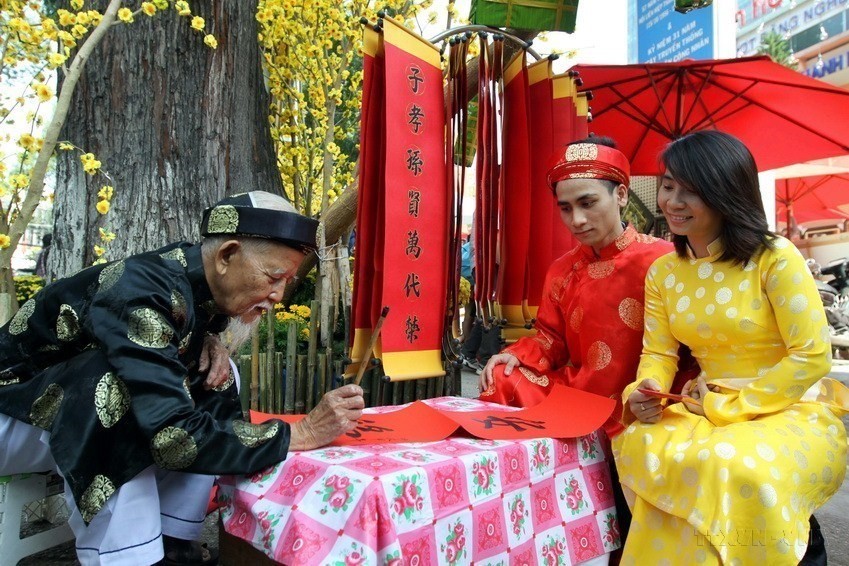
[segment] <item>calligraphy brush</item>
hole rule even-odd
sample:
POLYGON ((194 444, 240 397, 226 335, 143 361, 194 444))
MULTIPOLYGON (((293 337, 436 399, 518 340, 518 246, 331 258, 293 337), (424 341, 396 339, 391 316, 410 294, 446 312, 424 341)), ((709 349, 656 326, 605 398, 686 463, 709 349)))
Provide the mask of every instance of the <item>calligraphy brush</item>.
POLYGON ((384 321, 389 311, 389 306, 384 306, 381 312, 381 314, 376 324, 366 350, 363 355, 354 383, 356 385, 360 385, 362 378, 371 358, 384 321))

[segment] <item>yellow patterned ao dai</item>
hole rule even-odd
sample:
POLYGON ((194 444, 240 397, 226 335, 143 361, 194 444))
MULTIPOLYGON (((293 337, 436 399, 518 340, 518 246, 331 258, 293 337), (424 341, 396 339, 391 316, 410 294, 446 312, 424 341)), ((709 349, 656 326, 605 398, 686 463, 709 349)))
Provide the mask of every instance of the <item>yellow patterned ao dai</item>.
POLYGON ((801 254, 788 240, 778 237, 773 250, 768 250, 743 267, 716 261, 723 250, 719 241, 709 246, 710 258, 680 258, 674 253, 657 259, 647 275, 644 348, 636 381, 623 391, 625 400, 642 379, 653 378, 667 391, 675 374, 677 343, 690 346, 708 382, 722 388, 705 396, 705 417, 691 413, 679 403, 665 409, 659 424, 642 424, 625 408, 626 430, 614 440, 614 453, 623 487, 635 514, 624 552, 623 564, 667 564, 796 564, 806 551, 810 514, 839 489, 846 471, 846 432, 837 414, 848 409, 846 388, 832 380, 819 380, 831 369, 829 335, 822 303, 801 254))

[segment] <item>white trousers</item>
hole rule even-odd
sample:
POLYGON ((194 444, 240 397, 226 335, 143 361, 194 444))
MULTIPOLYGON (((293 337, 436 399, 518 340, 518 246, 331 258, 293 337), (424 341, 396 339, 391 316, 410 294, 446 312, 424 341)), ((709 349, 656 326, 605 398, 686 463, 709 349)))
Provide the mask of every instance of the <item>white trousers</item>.
MULTIPOLYGON (((198 539, 202 529, 210 493, 215 477, 169 471, 150 466, 116 491, 89 525, 85 524, 73 500, 69 486, 65 484, 65 497, 71 511, 69 523, 76 537, 76 552, 82 565, 135 566, 153 564, 163 558, 162 534, 188 540, 198 539)), ((49 471, 58 471, 49 448, 49 433, 0 413, 0 475, 49 471)))

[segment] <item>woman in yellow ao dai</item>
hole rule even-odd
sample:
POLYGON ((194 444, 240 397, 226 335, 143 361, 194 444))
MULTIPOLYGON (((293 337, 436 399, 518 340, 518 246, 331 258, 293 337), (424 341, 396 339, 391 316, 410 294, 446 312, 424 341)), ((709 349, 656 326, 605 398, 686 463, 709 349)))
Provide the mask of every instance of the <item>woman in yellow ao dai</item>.
POLYGON ((657 199, 673 233, 677 251, 657 259, 647 274, 644 347, 636 380, 623 392, 625 431, 614 440, 614 456, 633 515, 622 564, 643 564, 649 555, 653 564, 798 564, 807 549, 810 515, 840 488, 846 469, 846 433, 838 415, 849 407, 849 390, 827 377, 831 361, 828 326, 818 292, 801 254, 788 240, 768 234, 757 183, 757 174, 751 154, 736 138, 718 132, 698 132, 672 143, 662 155, 667 171, 657 199), (659 399, 639 393, 638 388, 668 391, 675 373, 679 342, 689 345, 703 372, 689 389, 696 400, 664 406, 659 399))

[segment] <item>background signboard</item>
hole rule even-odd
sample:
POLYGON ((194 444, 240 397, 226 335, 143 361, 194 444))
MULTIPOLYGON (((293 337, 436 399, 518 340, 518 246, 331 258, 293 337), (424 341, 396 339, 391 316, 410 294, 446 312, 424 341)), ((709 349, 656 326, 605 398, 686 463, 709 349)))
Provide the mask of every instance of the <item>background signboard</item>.
POLYGON ((674 11, 674 2, 669 0, 637 0, 636 8, 637 38, 637 63, 675 62, 687 59, 712 59, 714 54, 713 20, 714 6, 694 10, 685 15, 674 11))

